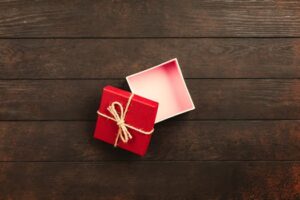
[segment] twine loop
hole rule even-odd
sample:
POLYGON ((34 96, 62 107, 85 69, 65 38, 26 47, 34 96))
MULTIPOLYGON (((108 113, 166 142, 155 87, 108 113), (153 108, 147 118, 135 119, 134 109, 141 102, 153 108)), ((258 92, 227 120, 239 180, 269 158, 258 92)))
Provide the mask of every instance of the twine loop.
POLYGON ((126 124, 125 120, 128 109, 129 106, 134 95, 135 94, 131 94, 126 105, 125 110, 123 107, 121 103, 117 101, 114 101, 111 105, 106 108, 110 112, 111 116, 105 115, 107 114, 101 113, 98 109, 97 113, 98 115, 114 121, 115 121, 118 127, 118 132, 114 143, 114 147, 116 147, 118 142, 119 138, 123 141, 122 142, 126 143, 131 139, 133 138, 131 134, 127 128, 132 129, 140 133, 144 134, 149 135, 153 133, 154 129, 150 131, 146 131, 137 128, 128 124, 126 124), (119 110, 119 112, 118 113, 117 106, 119 110))

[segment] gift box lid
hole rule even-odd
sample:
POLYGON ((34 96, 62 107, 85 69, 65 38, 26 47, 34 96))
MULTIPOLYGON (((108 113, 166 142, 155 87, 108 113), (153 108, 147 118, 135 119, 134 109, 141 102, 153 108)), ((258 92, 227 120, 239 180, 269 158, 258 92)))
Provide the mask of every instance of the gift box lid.
POLYGON ((158 107, 158 103, 140 96, 138 95, 132 95, 130 92, 111 86, 104 87, 99 108, 97 112, 99 117, 98 116, 96 127, 94 133, 94 137, 98 139, 126 150, 142 156, 146 153, 151 137, 152 133, 154 130, 154 124, 158 107), (124 141, 125 137, 130 139, 128 141, 124 141))
POLYGON ((158 102, 159 104, 158 112, 156 118, 155 123, 157 123, 180 114, 193 110, 195 107, 185 82, 177 59, 175 58, 161 64, 137 73, 126 77, 128 83, 130 88, 133 93, 158 102))

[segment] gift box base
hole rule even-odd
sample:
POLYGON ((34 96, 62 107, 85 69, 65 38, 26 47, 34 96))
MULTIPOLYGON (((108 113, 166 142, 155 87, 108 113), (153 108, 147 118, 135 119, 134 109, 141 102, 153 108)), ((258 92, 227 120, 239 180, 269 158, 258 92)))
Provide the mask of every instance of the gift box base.
POLYGON ((180 67, 176 58, 159 65, 135 74, 126 77, 127 81, 132 92, 134 93, 155 101, 159 103, 158 113, 156 118, 155 123, 157 123, 167 119, 191 110, 195 109, 195 107, 192 100, 184 80, 180 67))

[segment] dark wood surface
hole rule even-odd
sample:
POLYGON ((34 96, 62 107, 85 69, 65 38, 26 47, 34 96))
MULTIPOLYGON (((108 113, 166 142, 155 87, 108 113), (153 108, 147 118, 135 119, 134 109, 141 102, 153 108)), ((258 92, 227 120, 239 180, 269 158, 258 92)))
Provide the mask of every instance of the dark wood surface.
POLYGON ((300 160, 300 145, 299 140, 300 120, 235 120, 179 121, 172 120, 157 125, 155 134, 152 139, 147 155, 141 158, 120 149, 112 149, 111 146, 100 141, 94 140, 91 136, 95 123, 94 121, 0 121, 1 128, 0 153, 0 157, 2 161, 35 161, 61 161, 84 162, 93 161, 163 161, 256 161, 281 161, 300 160), (188 136, 182 136, 183 133, 188 136))
POLYGON ((76 162, 68 163, 55 162, 21 163, 1 163, 0 174, 1 181, 11 187, 1 187, 0 191, 6 199, 82 199, 165 199, 199 199, 199 197, 205 199, 299 199, 299 194, 297 191, 299 187, 298 183, 300 179, 299 174, 300 167, 299 163, 291 163, 281 162, 277 163, 259 162, 252 163, 246 162, 184 162, 186 161, 178 162, 169 161, 159 162, 120 162, 93 163, 80 163, 76 162))
POLYGON ((201 199, 206 200, 229 199, 300 200, 300 1, 293 0, 239 1, 220 0, 216 1, 201 0, 155 1, 115 0, 61 1, 0 1, 0 200, 69 199, 201 199), (158 124, 146 156, 141 158, 92 138, 102 87, 108 84, 127 89, 125 76, 158 64, 174 57, 178 58, 195 104, 196 110, 158 124))
POLYGON ((166 61, 172 58, 178 57, 185 78, 296 78, 300 78, 300 39, 296 38, 192 38, 164 38, 162 39, 152 38, 146 39, 20 39, 16 40, 12 39, 0 40, 0 52, 3 57, 0 61, 1 70, 0 79, 113 79, 118 78, 122 79, 126 76, 137 72, 166 61))
MULTIPOLYGON (((196 110, 179 116, 173 119, 192 120, 227 119, 300 119, 300 79, 203 79, 187 79, 186 82, 195 103, 196 110)), ((2 100, 0 104, 2 108, 0 114, 0 120, 95 120, 96 114, 99 104, 100 95, 104 86, 110 84, 119 87, 128 88, 125 79, 116 80, 107 79, 109 80, 8 80, 0 81, 0 90, 3 95, 2 100)))
POLYGON ((172 0, 159 1, 121 0, 89 0, 83 1, 77 0, 69 1, 65 0, 37 1, 33 3, 25 0, 19 1, 3 1, 0 6, 1 11, 0 18, 0 36, 7 37, 200 37, 230 37, 234 36, 239 37, 282 37, 291 36, 296 37, 300 36, 300 16, 299 12, 300 4, 299 0, 266 0, 262 1, 252 0, 247 1, 239 0, 219 0, 215 1, 207 0, 180 0, 176 1, 172 0))

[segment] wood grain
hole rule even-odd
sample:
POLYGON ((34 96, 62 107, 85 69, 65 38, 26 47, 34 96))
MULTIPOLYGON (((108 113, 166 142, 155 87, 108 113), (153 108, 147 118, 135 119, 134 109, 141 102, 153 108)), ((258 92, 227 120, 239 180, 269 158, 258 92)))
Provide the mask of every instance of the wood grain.
POLYGON ((269 0, 263 1, 214 1, 204 0, 200 1, 196 0, 164 1, 137 1, 127 0, 123 1, 105 0, 100 1, 96 0, 80 1, 55 0, 51 1, 1 1, 0 6, 0 36, 3 37, 290 37, 300 37, 300 16, 299 12, 300 2, 296 0, 276 1, 269 0))
POLYGON ((300 178, 300 168, 299 163, 287 162, 289 163, 265 162, 253 163, 227 162, 223 163, 217 162, 192 162, 194 163, 180 162, 135 163, 129 162, 108 162, 99 164, 89 163, 0 163, 0 184, 6 187, 0 187, 0 197, 3 199, 30 199, 34 200, 41 199, 124 199, 243 199, 247 200, 252 199, 300 199, 300 190, 299 186, 300 178))
MULTIPOLYGON (((278 80, 254 79, 250 80, 246 79, 191 79, 186 81, 196 106, 196 110, 177 117, 174 119, 187 120, 212 119, 299 119, 300 115, 300 80, 278 80)), ((0 81, 0 120, 95 120, 100 98, 101 91, 104 86, 109 84, 126 89, 127 88, 125 80, 48 80, 20 81, 0 81)))
POLYGON ((300 39, 289 39, 276 38, 270 39, 255 38, 241 39, 237 38, 233 39, 221 39, 199 38, 197 39, 88 39, 67 40, 61 39, 30 39, 8 40, 0 40, 0 79, 78 79, 123 78, 129 75, 159 64, 176 56, 179 60, 185 78, 300 78, 300 39))
POLYGON ((32 121, 20 122, 0 122, 0 161, 65 161, 63 162, 76 161, 80 162, 87 161, 131 160, 134 161, 168 161, 172 160, 179 161, 183 160, 187 161, 230 160, 246 160, 259 161, 266 160, 270 161, 275 160, 300 160, 300 139, 299 135, 300 129, 300 121, 222 121, 172 121, 157 125, 148 151, 146 157, 139 157, 123 150, 114 148, 106 143, 93 139, 94 122, 81 122, 75 121, 65 122, 51 122, 47 121, 43 122, 32 121))
POLYGON ((104 0, 59 0, 45 1, 5 0, 0 3, 0 199, 16 200, 59 199, 114 199, 201 199, 206 200, 217 199, 250 200, 258 199, 275 200, 279 199, 300 200, 300 71, 300 1, 294 0, 235 1, 185 0, 172 1, 104 0), (157 125, 147 156, 141 158, 92 138, 102 87, 109 84, 129 90, 123 77, 158 64, 174 57, 178 58, 195 104, 196 110, 157 125))

